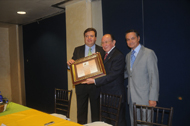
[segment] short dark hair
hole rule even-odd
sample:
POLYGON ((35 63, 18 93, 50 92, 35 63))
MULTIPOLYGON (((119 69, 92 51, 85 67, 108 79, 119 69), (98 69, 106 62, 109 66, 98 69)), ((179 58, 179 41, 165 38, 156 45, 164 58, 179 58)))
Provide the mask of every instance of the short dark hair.
POLYGON ((95 28, 88 28, 84 31, 84 35, 85 37, 85 33, 89 32, 90 31, 94 31, 95 33, 95 37, 97 37, 97 32, 95 28))
POLYGON ((115 41, 115 36, 114 38, 113 34, 110 34, 108 33, 103 35, 110 35, 110 36, 113 42, 114 39, 115 41))
POLYGON ((112 41, 115 40, 115 36, 114 38, 113 34, 109 34, 111 37, 112 41))
POLYGON ((135 32, 135 33, 137 37, 140 36, 139 32, 133 29, 129 29, 131 30, 127 30, 125 35, 131 32, 135 32))

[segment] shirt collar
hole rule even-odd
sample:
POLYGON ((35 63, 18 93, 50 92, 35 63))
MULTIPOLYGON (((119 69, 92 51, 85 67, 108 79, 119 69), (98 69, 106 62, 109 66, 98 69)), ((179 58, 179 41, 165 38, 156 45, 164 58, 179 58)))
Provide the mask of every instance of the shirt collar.
POLYGON ((85 44, 85 48, 88 49, 90 48, 93 49, 95 48, 95 44, 91 47, 90 47, 85 44))
MULTIPOLYGON (((139 44, 134 50, 136 55, 137 55, 141 47, 141 44, 139 44)), ((131 48, 131 53, 133 51, 131 48)))
POLYGON ((111 48, 110 51, 106 52, 109 54, 115 47, 115 46, 111 48))

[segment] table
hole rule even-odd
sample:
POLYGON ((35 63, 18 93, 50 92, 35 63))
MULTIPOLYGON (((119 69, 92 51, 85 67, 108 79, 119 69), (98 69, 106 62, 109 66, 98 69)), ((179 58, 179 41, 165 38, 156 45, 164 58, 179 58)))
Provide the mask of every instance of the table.
POLYGON ((31 109, 31 108, 25 106, 12 102, 10 102, 7 106, 7 107, 6 111, 0 113, 0 117, 6 115, 18 112, 26 110, 31 109))
POLYGON ((44 126, 44 124, 48 123, 53 121, 54 123, 49 126, 83 126, 77 123, 62 119, 51 115, 34 109, 29 108, 25 106, 20 105, 12 102, 13 103, 10 103, 6 111, 2 113, 0 113, 0 126, 2 123, 5 124, 7 126, 44 126))

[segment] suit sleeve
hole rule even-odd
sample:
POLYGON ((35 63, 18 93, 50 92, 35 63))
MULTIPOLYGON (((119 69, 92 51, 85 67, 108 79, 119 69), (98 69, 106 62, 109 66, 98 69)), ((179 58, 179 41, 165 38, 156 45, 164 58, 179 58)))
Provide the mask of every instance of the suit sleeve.
POLYGON ((83 58, 84 56, 84 52, 85 46, 83 44, 82 46, 76 47, 73 53, 72 59, 75 60, 80 59, 78 58, 83 58))
POLYGON ((121 54, 116 56, 112 59, 109 60, 112 60, 110 64, 109 69, 109 70, 105 72, 107 72, 106 74, 108 75, 95 79, 96 85, 99 86, 108 84, 113 81, 117 79, 119 76, 123 76, 125 64, 124 56, 121 54))
POLYGON ((124 79, 128 78, 127 63, 127 56, 129 55, 126 55, 125 63, 126 65, 125 66, 124 75, 124 79))
POLYGON ((152 50, 151 52, 147 62, 149 77, 150 87, 149 100, 158 101, 159 93, 159 75, 157 63, 157 58, 154 52, 152 50))
POLYGON ((74 60, 78 59, 77 58, 77 52, 75 47, 72 58, 74 60))

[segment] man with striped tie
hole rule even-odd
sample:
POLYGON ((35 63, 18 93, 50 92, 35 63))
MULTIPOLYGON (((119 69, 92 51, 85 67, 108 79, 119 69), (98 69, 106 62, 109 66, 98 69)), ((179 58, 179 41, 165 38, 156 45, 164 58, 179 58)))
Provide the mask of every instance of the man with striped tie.
MULTIPOLYGON (((99 100, 100 88, 95 86, 96 85, 79 84, 75 86, 77 99, 77 115, 78 123, 82 124, 86 124, 87 122, 87 117, 88 103, 88 99, 90 99, 91 110, 91 114, 92 122, 94 121, 98 121, 99 119, 99 100)), ((93 28, 87 28, 84 32, 84 40, 85 44, 81 46, 75 48, 72 59, 71 59, 68 61, 67 62, 68 65, 70 65, 76 61, 77 59, 85 57, 92 54, 96 52, 100 52, 100 53, 103 58, 105 53, 101 47, 95 44, 97 35, 97 31, 93 28)))
MULTIPOLYGON (((131 52, 127 53, 126 59, 125 78, 129 77, 128 78, 128 99, 129 109, 131 121, 131 126, 133 126, 133 103, 139 104, 142 105, 156 106, 157 104, 159 93, 159 76, 157 64, 157 58, 153 50, 146 48, 142 45, 139 43, 140 39, 140 35, 137 31, 132 29, 133 30, 128 30, 126 33, 126 38, 127 46, 131 48, 131 52)), ((137 112, 137 121, 140 116, 137 112)))
MULTIPOLYGON (((124 76, 125 60, 124 55, 115 47, 116 41, 114 38, 115 37, 111 34, 105 34, 102 38, 102 40, 101 41, 103 50, 106 52, 104 59, 104 64, 106 72, 106 76, 94 79, 92 78, 85 79, 87 80, 83 83, 86 83, 90 85, 94 85, 95 84, 96 86, 101 88, 101 92, 109 94, 118 95, 122 95, 122 99, 120 109, 118 122, 118 126, 126 126, 125 113, 125 104, 126 100, 125 93, 126 95, 124 84, 124 76)), ((106 120, 104 121, 111 124, 114 126, 115 126, 113 121, 110 121, 106 120)), ((110 118, 114 118, 112 114, 109 114, 110 118)))

